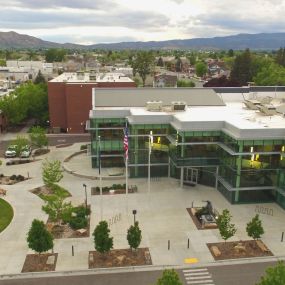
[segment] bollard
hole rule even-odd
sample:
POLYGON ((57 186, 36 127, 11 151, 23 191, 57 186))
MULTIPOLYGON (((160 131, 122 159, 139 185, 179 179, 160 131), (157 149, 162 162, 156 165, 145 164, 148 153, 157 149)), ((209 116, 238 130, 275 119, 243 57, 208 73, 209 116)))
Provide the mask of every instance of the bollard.
POLYGON ((168 250, 170 250, 170 240, 168 240, 168 250))
POLYGON ((190 242, 189 237, 188 239, 187 247, 189 250, 190 242))
POLYGON ((72 256, 74 256, 74 246, 72 244, 72 256))
POLYGON ((284 232, 282 232, 281 238, 281 242, 283 242, 284 234, 284 232))
POLYGON ((192 208, 194 207, 194 201, 192 201, 191 209, 192 208))

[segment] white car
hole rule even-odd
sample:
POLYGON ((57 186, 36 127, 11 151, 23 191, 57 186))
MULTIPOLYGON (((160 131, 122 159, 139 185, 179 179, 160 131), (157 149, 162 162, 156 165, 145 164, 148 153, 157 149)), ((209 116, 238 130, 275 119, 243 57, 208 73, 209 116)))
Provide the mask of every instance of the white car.
POLYGON ((16 157, 16 147, 18 146, 14 145, 10 145, 5 152, 5 157, 8 158, 16 157))
POLYGON ((23 147, 22 152, 21 150, 20 157, 22 158, 26 158, 30 157, 32 150, 30 146, 26 145, 27 146, 23 147))

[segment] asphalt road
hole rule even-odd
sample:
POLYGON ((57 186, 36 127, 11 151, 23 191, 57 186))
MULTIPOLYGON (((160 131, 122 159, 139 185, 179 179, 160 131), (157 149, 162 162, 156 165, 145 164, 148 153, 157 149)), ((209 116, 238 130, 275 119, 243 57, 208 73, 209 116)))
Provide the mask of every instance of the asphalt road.
MULTIPOLYGON (((78 272, 73 275, 59 276, 51 273, 50 276, 28 278, 25 277, 16 279, 12 278, 6 280, 0 279, 0 285, 39 285, 37 284, 45 285, 80 285, 154 285, 158 279, 162 274, 162 270, 157 270, 155 271, 146 271, 132 272, 95 274, 90 271, 86 274, 78 272)), ((191 281, 186 280, 187 276, 184 272, 188 270, 177 270, 184 284, 190 284, 201 285, 205 284, 222 285, 254 285, 258 282, 268 266, 272 266, 277 263, 272 262, 262 262, 258 263, 253 263, 233 265, 223 265, 191 269, 198 270, 207 270, 211 276, 212 282, 206 282, 199 279, 197 284, 197 280, 191 281)), ((193 277, 197 279, 201 277, 193 277)), ((58 275, 59 272, 55 273, 58 275)))
MULTIPOLYGON (((82 144, 90 142, 90 135, 88 134, 49 134, 48 136, 49 146, 54 146, 62 144, 70 144, 75 143, 82 142, 82 144)), ((8 146, 10 145, 11 141, 7 140, 8 141, 1 141, 0 144, 0 156, 4 157, 4 154, 8 146)))

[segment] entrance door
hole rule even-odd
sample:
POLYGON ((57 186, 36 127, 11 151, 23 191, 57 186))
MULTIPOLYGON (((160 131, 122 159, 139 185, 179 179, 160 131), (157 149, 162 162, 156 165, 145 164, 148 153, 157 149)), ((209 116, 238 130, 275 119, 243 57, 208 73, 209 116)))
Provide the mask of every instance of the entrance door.
POLYGON ((184 182, 185 184, 190 183, 188 184, 196 185, 198 182, 198 175, 199 173, 197 168, 187 168, 185 169, 184 182))

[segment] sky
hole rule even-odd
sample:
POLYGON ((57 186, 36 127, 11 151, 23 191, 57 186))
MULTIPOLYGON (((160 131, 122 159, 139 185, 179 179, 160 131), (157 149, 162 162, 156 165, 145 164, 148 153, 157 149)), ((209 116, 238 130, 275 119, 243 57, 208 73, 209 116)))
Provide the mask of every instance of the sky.
POLYGON ((201 37, 210 37, 232 35, 242 33, 285 32, 285 0, 193 0, 0 0, 1 7, 0 20, 0 31, 5 32, 12 31, 37 37, 46 40, 62 43, 68 42, 82 44, 109 43, 127 41, 156 41, 176 39, 185 39, 201 37))

